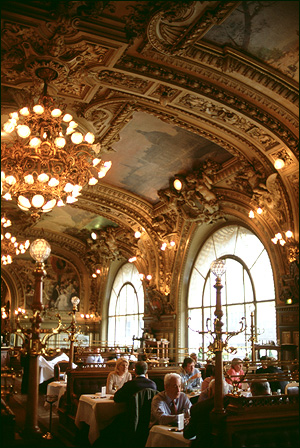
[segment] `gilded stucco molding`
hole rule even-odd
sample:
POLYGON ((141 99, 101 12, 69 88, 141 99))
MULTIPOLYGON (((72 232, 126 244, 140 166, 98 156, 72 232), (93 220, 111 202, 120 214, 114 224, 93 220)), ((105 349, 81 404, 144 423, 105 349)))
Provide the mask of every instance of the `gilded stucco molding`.
MULTIPOLYGON (((265 105, 276 113, 282 114, 291 120, 295 120, 299 102, 296 83, 277 73, 270 72, 267 67, 261 66, 257 63, 253 66, 253 60, 241 54, 235 50, 227 48, 225 49, 213 48, 205 44, 197 44, 194 48, 190 50, 186 58, 174 58, 169 56, 163 55, 148 48, 141 52, 143 56, 166 66, 174 66, 188 71, 197 74, 200 79, 210 79, 214 81, 221 87, 240 92, 241 96, 248 95, 259 103, 265 105), (252 83, 264 86, 265 94, 247 84, 247 80, 252 83), (278 100, 281 97, 291 105, 291 111, 283 107, 278 100), (238 76, 242 76, 246 80, 241 80, 238 76), (276 96, 277 100, 271 96, 276 96)), ((126 64, 124 68, 133 68, 134 64, 129 62, 129 59, 124 57, 126 64)), ((169 75, 167 79, 172 80, 175 76, 169 75)))
POLYGON ((251 103, 242 97, 238 97, 227 89, 227 90, 209 81, 191 76, 185 73, 175 71, 165 67, 158 66, 152 63, 134 58, 125 56, 122 62, 122 68, 139 74, 143 77, 143 72, 146 73, 148 78, 158 79, 161 82, 166 82, 172 86, 181 87, 182 91, 190 91, 205 98, 209 98, 224 106, 229 107, 231 111, 237 111, 247 117, 256 122, 261 126, 279 137, 292 149, 297 151, 297 139, 294 133, 280 122, 275 115, 273 117, 267 113, 255 103, 251 103))
POLYGON ((213 26, 221 23, 231 11, 238 6, 239 2, 211 2, 211 6, 203 11, 201 2, 180 2, 176 3, 166 2, 162 3, 162 9, 152 15, 147 26, 147 35, 150 45, 157 51, 164 54, 180 55, 184 54, 191 45, 200 38, 213 26))

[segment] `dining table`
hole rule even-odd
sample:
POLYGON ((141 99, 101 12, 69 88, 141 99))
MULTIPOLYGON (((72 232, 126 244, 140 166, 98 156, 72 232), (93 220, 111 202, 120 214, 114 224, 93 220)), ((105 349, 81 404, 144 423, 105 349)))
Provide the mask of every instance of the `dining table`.
POLYGON ((104 396, 100 393, 95 394, 84 394, 80 396, 79 402, 75 418, 75 424, 79 429, 82 427, 82 423, 86 423, 89 427, 88 438, 91 445, 100 437, 101 431, 113 422, 116 416, 126 411, 126 403, 115 403, 113 399, 113 395, 109 394, 104 396))
POLYGON ((165 425, 155 425, 150 429, 147 441, 145 447, 190 447, 193 440, 185 439, 183 435, 183 431, 178 431, 178 428, 165 425))
MULTIPOLYGON (((57 407, 59 405, 59 401, 62 396, 66 391, 67 386, 67 382, 63 380, 59 380, 61 381, 54 381, 48 384, 47 387, 47 396, 57 396, 57 400, 53 404, 57 403, 57 407)), ((45 407, 47 407, 50 405, 49 404, 46 400, 45 402, 45 407)))

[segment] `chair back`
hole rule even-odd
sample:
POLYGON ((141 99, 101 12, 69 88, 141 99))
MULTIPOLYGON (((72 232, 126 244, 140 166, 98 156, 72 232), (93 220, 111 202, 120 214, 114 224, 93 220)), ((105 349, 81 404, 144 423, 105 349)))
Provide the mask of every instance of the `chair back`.
POLYGON ((150 388, 145 388, 135 393, 129 401, 128 404, 128 422, 127 431, 129 439, 131 440, 132 446, 145 446, 146 441, 148 437, 149 430, 149 426, 151 410, 151 403, 153 398, 157 393, 157 391, 150 388))
POLYGON ((299 395, 299 382, 289 382, 285 387, 285 394, 288 395, 299 395))
POLYGON ((58 361, 54 366, 54 380, 57 381, 61 380, 68 367, 69 363, 68 361, 58 361))

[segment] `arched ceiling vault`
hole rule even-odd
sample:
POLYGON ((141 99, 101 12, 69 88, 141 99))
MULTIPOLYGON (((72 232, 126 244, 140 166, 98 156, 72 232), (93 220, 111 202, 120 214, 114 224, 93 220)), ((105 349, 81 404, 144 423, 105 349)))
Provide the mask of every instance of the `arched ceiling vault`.
POLYGON ((299 240, 298 103, 298 2, 267 2, 193 1, 171 2, 99 1, 93 2, 55 1, 2 1, 2 30, 1 101, 3 122, 9 113, 21 107, 31 98, 38 98, 43 86, 37 75, 40 68, 52 68, 57 77, 49 83, 48 92, 73 115, 83 130, 94 132, 101 147, 101 157, 114 163, 102 183, 84 189, 77 203, 46 214, 35 223, 12 202, 2 201, 2 208, 15 222, 15 233, 31 239, 44 234, 59 252, 70 251, 76 259, 84 259, 90 271, 98 263, 139 253, 139 264, 153 270, 157 281, 164 266, 170 271, 174 259, 159 251, 161 244, 173 238, 181 241, 195 225, 220 222, 226 217, 243 217, 248 226, 259 229, 264 222, 263 238, 269 241, 276 231, 291 229, 299 240), (94 228, 110 244, 101 249, 94 247, 89 235, 94 228), (263 207, 264 214, 254 223, 246 214, 254 207, 263 207), (171 184, 176 177, 183 181, 184 188, 179 194, 171 184), (284 158, 285 166, 280 170, 274 169, 274 160, 284 158), (144 233, 139 243, 133 239, 133 233, 142 228, 144 233), (95 250, 101 254, 92 262, 95 250))

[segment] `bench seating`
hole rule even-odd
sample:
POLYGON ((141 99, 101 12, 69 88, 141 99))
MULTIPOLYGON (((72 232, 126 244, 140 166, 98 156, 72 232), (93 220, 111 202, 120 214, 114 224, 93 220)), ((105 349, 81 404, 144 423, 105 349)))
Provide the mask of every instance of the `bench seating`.
POLYGON ((226 425, 224 441, 224 446, 233 448, 248 447, 293 447, 299 446, 299 396, 293 396, 280 395, 276 396, 238 397, 230 397, 230 401, 226 409, 226 425))

